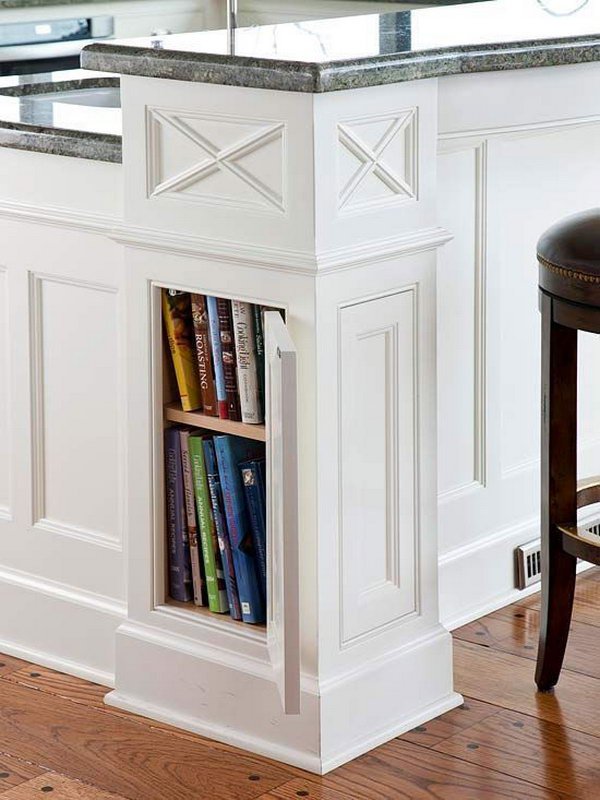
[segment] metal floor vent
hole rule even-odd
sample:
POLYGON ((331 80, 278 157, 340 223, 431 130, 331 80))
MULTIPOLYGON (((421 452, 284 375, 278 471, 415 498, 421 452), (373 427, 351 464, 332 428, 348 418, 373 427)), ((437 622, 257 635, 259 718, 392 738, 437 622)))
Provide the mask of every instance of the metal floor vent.
MULTIPOLYGON (((524 589, 541 580, 541 541, 538 539, 516 548, 517 574, 517 588, 524 589)), ((598 523, 598 535, 600 538, 600 523, 598 523)))
POLYGON ((598 539, 600 542, 600 521, 587 525, 586 525, 584 530, 587 535, 591 538, 598 539))

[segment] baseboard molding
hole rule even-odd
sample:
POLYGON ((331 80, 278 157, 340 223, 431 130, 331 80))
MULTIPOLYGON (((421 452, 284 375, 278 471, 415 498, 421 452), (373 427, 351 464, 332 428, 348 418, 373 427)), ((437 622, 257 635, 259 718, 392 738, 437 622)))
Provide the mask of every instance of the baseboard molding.
POLYGON ((461 704, 462 696, 454 691, 452 683, 452 640, 450 634, 440 625, 435 625, 419 639, 388 654, 386 658, 378 659, 339 680, 326 681, 321 686, 321 753, 323 774, 427 721, 461 704))
POLYGON ((419 713, 394 725, 373 734, 369 737, 335 757, 322 762, 321 771, 323 775, 363 754, 368 752, 400 736, 419 725, 426 723, 455 708, 463 703, 463 697, 455 692, 451 692, 445 697, 429 705, 419 713))
POLYGON ((87 666, 67 659, 60 656, 5 640, 0 638, 0 653, 15 657, 32 663, 105 686, 112 689, 115 683, 114 673, 87 666))
POLYGON ((125 604, 116 600, 17 570, 1 567, 0 572, 0 606, 5 610, 0 617, 0 651, 10 655, 111 687, 114 685, 114 659, 116 630, 125 616, 125 604), (5 609, 14 609, 15 613, 7 613, 5 609))
POLYGON ((201 721, 194 717, 171 711, 163 707, 141 701, 116 690, 107 694, 103 701, 108 705, 156 720, 241 749, 303 769, 315 774, 321 774, 321 760, 316 756, 255 737, 218 725, 201 721))
MULTIPOLYGON (((515 574, 514 551, 517 546, 539 537, 539 518, 534 517, 443 555, 439 558, 439 580, 440 614, 442 623, 448 630, 452 630, 529 596, 541 590, 539 583, 522 590, 515 588, 515 574)), ((587 570, 591 565, 582 562, 578 567, 578 572, 587 570)))

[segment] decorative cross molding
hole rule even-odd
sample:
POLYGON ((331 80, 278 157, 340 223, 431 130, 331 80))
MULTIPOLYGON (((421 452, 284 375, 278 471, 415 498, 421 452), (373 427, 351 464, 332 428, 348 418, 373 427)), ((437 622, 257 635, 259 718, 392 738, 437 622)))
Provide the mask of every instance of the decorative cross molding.
MULTIPOLYGON (((283 139, 285 123, 263 123, 256 120, 257 130, 226 147, 221 147, 206 136, 190 126, 182 116, 173 115, 157 109, 152 109, 150 113, 155 132, 157 127, 165 126, 177 131, 187 139, 195 144, 204 155, 202 159, 181 172, 163 179, 159 169, 155 167, 151 193, 152 197, 169 193, 179 193, 220 171, 230 173, 252 189, 270 205, 280 211, 284 211, 284 199, 281 190, 268 185, 258 176, 240 163, 243 159, 277 139, 283 139)), ((251 124, 255 121, 238 120, 240 121, 218 120, 222 125, 251 124)), ((160 157, 160 149, 155 143, 154 162, 160 157)), ((193 117, 201 121, 203 117, 193 117)))
POLYGON ((414 108, 393 117, 356 120, 344 123, 338 123, 338 135, 340 144, 360 162, 359 166, 341 189, 339 195, 339 209, 344 209, 354 200, 359 189, 369 175, 374 176, 397 197, 414 198, 416 194, 415 185, 415 120, 416 114, 414 108), (357 133, 356 129, 369 124, 382 122, 390 120, 390 125, 376 143, 372 146, 366 143, 362 137, 357 133), (405 174, 401 175, 383 159, 385 155, 392 145, 399 146, 404 150, 404 166, 405 174))

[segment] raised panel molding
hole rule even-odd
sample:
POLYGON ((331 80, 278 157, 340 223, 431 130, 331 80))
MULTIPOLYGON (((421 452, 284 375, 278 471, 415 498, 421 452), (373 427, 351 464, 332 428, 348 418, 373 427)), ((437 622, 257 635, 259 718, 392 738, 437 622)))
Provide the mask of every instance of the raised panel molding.
POLYGON ((147 111, 147 193, 149 198, 168 197, 182 201, 224 205, 243 210, 249 209, 280 214, 286 212, 286 128, 285 123, 279 121, 239 118, 220 115, 199 114, 150 107, 147 111))
POLYGON ((11 462, 12 458, 11 447, 11 428, 9 416, 10 402, 10 366, 9 343, 10 337, 8 325, 9 300, 8 291, 8 270, 0 265, 0 373, 1 377, 0 382, 0 520, 10 521, 12 519, 11 506, 11 462))
POLYGON ((348 646, 418 613, 418 571, 417 567, 418 531, 417 498, 418 493, 417 390, 418 339, 417 322, 417 286, 399 292, 341 307, 339 313, 340 374, 339 381, 339 433, 340 515, 339 548, 341 606, 340 611, 341 647, 348 646))
MULTIPOLYGON (((488 140, 468 140, 444 141, 440 147, 440 157, 461 151, 472 153, 474 160, 474 183, 473 190, 474 204, 472 224, 467 224, 467 229, 473 240, 473 261, 471 266, 473 282, 472 304, 473 334, 472 361, 472 442, 468 444, 472 450, 472 473, 466 481, 440 492, 439 501, 452 501, 465 494, 486 487, 487 483, 487 325, 487 263, 488 241, 487 233, 488 213, 488 140)), ((440 313, 438 325, 439 336, 444 337, 444 315, 440 313)), ((443 251, 440 255, 441 270, 445 271, 444 260, 446 255, 443 251)), ((442 420, 441 424, 452 424, 451 420, 442 420)), ((440 297, 440 304, 444 303, 443 291, 440 297)), ((446 458, 447 454, 441 452, 441 458, 446 458)))
POLYGON ((119 388, 118 369, 119 359, 117 290, 113 287, 48 275, 30 273, 30 322, 32 422, 32 524, 34 528, 120 550, 123 526, 122 436, 118 405, 119 388), (87 296, 78 302, 81 292, 87 296))
POLYGON ((417 153, 418 133, 418 115, 416 107, 391 114, 350 119, 338 123, 338 209, 341 213, 364 210, 397 204, 416 199, 418 195, 417 153))

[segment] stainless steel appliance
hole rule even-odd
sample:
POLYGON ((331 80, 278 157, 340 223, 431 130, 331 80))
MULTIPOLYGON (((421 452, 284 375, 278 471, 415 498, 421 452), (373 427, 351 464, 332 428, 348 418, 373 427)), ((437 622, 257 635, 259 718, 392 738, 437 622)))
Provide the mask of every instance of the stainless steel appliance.
POLYGON ((97 16, 88 18, 68 18, 57 20, 47 20, 0 23, 0 75, 13 75, 55 71, 61 69, 70 69, 78 66, 80 50, 91 41, 113 37, 115 20, 109 16, 97 16))

